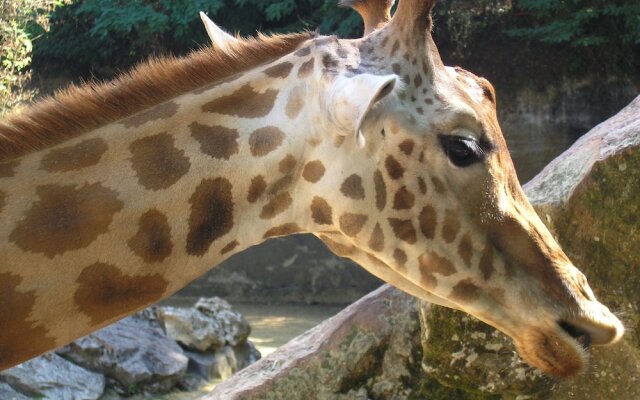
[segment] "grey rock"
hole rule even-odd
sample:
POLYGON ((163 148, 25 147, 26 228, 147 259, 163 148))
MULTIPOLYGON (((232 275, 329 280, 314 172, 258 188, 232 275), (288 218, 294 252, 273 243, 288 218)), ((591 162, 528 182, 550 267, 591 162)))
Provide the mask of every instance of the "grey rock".
POLYGON ((237 361, 237 366, 238 370, 241 370, 261 359, 261 353, 255 346, 252 342, 248 340, 232 347, 237 361))
POLYGON ((250 333, 250 325, 241 314, 233 309, 229 303, 218 297, 202 298, 196 303, 195 308, 186 308, 164 307, 158 310, 167 334, 188 349, 204 352, 221 348, 226 344, 233 346, 246 341, 250 333))
POLYGON ((148 317, 154 312, 146 312, 146 314, 138 314, 120 321, 99 331, 84 337, 58 350, 59 354, 86 368, 103 373, 113 382, 120 391, 126 393, 142 391, 157 392, 166 391, 175 386, 187 369, 188 360, 176 342, 166 336, 159 324, 148 317))
POLYGON ((202 352, 185 351, 185 355, 189 358, 189 365, 188 372, 199 376, 207 380, 216 379, 225 380, 238 371, 246 367, 260 359, 261 355, 252 343, 248 342, 243 342, 236 346, 227 345, 214 351, 202 352))
MULTIPOLYGON (((89 371, 74 364, 53 353, 48 353, 0 373, 0 380, 8 384, 14 389, 29 397, 36 397, 65 400, 91 400, 98 399, 104 391, 105 385, 105 379, 102 375, 89 371)), ((20 399, 19 395, 11 394, 5 386, 10 396, 20 399)), ((0 394, 3 394, 1 386, 0 394)))
POLYGON ((216 319, 201 313, 198 309, 188 308, 162 307, 160 313, 163 323, 164 328, 168 336, 172 338, 188 349, 200 351, 206 351, 221 348, 225 343, 225 332, 222 324, 216 319))
POLYGON ((283 346, 277 351, 239 372, 217 386, 205 399, 227 400, 232 399, 360 399, 373 398, 400 399, 419 398, 420 387, 415 378, 419 369, 420 330, 417 300, 389 286, 384 286, 350 306, 337 315, 283 346))
POLYGON ((238 312, 232 309, 231 305, 226 301, 218 297, 212 297, 208 298, 203 298, 199 299, 195 306, 197 310, 206 315, 219 321, 223 327, 224 333, 224 338, 226 343, 235 346, 247 339, 251 331, 248 321, 238 312))
POLYGON ((30 398, 14 390, 10 385, 6 383, 0 382, 0 399, 7 400, 29 400, 30 398))
POLYGON ((216 350, 203 353, 191 352, 187 351, 185 353, 189 359, 189 372, 200 376, 208 380, 215 379, 227 379, 238 370, 237 361, 233 349, 228 345, 216 350))

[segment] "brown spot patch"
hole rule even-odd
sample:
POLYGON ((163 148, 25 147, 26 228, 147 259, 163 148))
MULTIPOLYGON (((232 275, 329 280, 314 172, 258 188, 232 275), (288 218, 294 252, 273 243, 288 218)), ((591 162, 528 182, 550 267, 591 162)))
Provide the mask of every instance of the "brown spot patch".
POLYGON ((376 206, 379 211, 381 211, 385 208, 387 199, 386 186, 381 170, 376 170, 374 174, 374 184, 376 195, 376 206))
POLYGON ((354 250, 354 245, 345 245, 334 240, 325 235, 320 235, 319 238, 333 253, 339 256, 344 257, 353 254, 354 250))
POLYGON ((341 215, 339 219, 339 223, 341 231, 347 235, 352 237, 357 235, 362 229, 366 223, 368 219, 368 215, 360 214, 346 213, 341 215))
POLYGON ((445 210, 445 217, 442 230, 442 234, 444 239, 448 244, 454 241, 460 229, 460 223, 457 215, 454 211, 450 210, 445 210))
POLYGON ((305 46, 307 47, 303 47, 298 50, 294 52, 294 56, 295 55, 299 57, 304 57, 310 54, 311 51, 310 46, 305 46))
POLYGON ((458 246, 458 253, 467 267, 471 267, 471 261, 473 246, 471 239, 466 233, 462 238, 458 246))
POLYGON ((271 219, 282 213, 288 209, 292 203, 292 199, 289 192, 280 192, 273 197, 262 209, 260 216, 260 218, 265 219, 271 219))
POLYGON ((405 155, 409 156, 412 154, 414 147, 414 141, 410 139, 407 139, 400 143, 399 148, 405 155))
POLYGON ((301 228, 295 223, 286 223, 270 229, 263 235, 263 238, 267 238, 283 236, 302 232, 302 228, 301 228))
POLYGON ((415 202, 415 197, 404 185, 395 193, 394 199, 393 208, 397 210, 403 210, 410 209, 414 206, 415 202))
POLYGON ((469 279, 460 282, 455 285, 452 290, 449 296, 449 299, 458 304, 467 304, 476 300, 477 300, 481 292, 480 288, 476 285, 469 279))
POLYGON ((423 195, 427 193, 427 188, 426 183, 422 177, 417 177, 419 189, 421 193, 422 195, 423 193, 423 195))
POLYGON ((105 152, 107 151, 108 147, 104 140, 99 138, 94 138, 83 141, 75 145, 60 148, 52 150, 44 156, 41 162, 41 168, 46 171, 51 172, 64 172, 77 170, 97 164, 105 152))
POLYGON ((177 149, 174 145, 174 138, 166 133, 161 133, 155 135, 139 139, 131 143, 130 150, 132 154, 131 163, 141 185, 148 189, 156 191, 170 187, 174 184, 189 171, 190 165, 189 159, 184 155, 184 151, 177 149))
POLYGON ((265 191, 267 186, 265 179, 261 174, 252 178, 251 183, 248 190, 247 199, 250 203, 256 202, 265 191))
POLYGON ((116 192, 104 187, 99 182, 76 189, 75 185, 64 186, 46 185, 37 187, 36 192, 39 199, 31 207, 9 236, 10 240, 24 251, 36 253, 42 253, 51 258, 69 251, 87 247, 102 234, 107 232, 115 213, 121 210, 124 205, 118 198, 116 192))
POLYGON ((274 106, 278 91, 273 89, 268 89, 261 93, 255 91, 250 84, 246 84, 231 94, 217 98, 203 105, 201 109, 205 112, 216 113, 248 118, 255 118, 267 116, 274 106))
POLYGON ((294 65, 290 62, 282 62, 277 64, 276 64, 265 69, 264 72, 266 75, 272 78, 286 78, 290 73, 294 65))
POLYGON ((213 242, 230 232, 234 224, 234 204, 232 196, 232 184, 225 178, 220 177, 212 179, 203 179, 189 199, 191 210, 189 220, 189 230, 186 243, 187 254, 201 256, 207 252, 213 242))
POLYGON ((385 161, 385 166, 390 177, 395 180, 400 179, 404 173, 404 169, 398 161, 390 154, 385 161))
POLYGON ((221 249, 220 254, 223 255, 228 253, 232 251, 238 246, 239 246, 239 242, 236 240, 234 240, 226 245, 221 249))
POLYGON ((271 195, 275 194, 287 188, 293 181, 293 176, 290 174, 282 177, 273 183, 269 189, 268 194, 271 195))
POLYGON ((258 129, 251 134, 249 140, 250 149, 253 156, 257 157, 266 155, 268 154, 280 146, 284 140, 285 135, 279 128, 272 126, 262 128, 258 129))
POLYGON ((446 188, 444 184, 440 179, 436 177, 432 177, 431 179, 433 183, 435 190, 437 193, 442 194, 446 192, 446 188))
POLYGON ((173 248, 173 244, 171 240, 171 230, 166 215, 155 209, 151 209, 143 214, 140 218, 138 224, 139 225, 138 232, 127 242, 131 250, 140 257, 147 263, 158 262, 162 261, 171 254, 173 248))
POLYGON ((315 161, 308 162, 305 166, 302 174, 303 178, 309 182, 314 183, 318 182, 324 175, 326 170, 323 164, 320 160, 313 160, 315 161))
POLYGON ((292 172, 295 167, 297 163, 297 162, 296 158, 291 154, 289 154, 283 158, 279 163, 279 171, 283 174, 288 174, 292 172))
POLYGON ((455 273, 456 270, 452 263, 447 259, 434 252, 429 251, 422 254, 419 259, 421 270, 427 270, 433 273, 437 273, 444 276, 449 276, 455 273))
POLYGON ((403 270, 405 266, 408 259, 406 254, 404 250, 399 249, 395 249, 393 255, 395 261, 398 267, 402 270, 403 270))
POLYGON ((380 252, 384 249, 384 245, 385 241, 383 232, 379 223, 376 223, 369 240, 368 245, 372 250, 380 252))
POLYGON ((494 271, 493 260, 493 249, 491 245, 487 244, 484 249, 479 263, 479 268, 482 273, 485 280, 490 279, 494 271))
POLYGON ((325 70, 324 72, 331 71, 335 71, 339 64, 339 61, 330 54, 326 53, 322 56, 322 64, 325 70))
POLYGON ((131 117, 125 119, 121 122, 126 128, 139 127, 148 122, 158 120, 172 118, 177 112, 179 107, 177 103, 169 101, 139 113, 131 117))
POLYGON ((15 169, 19 164, 20 163, 16 160, 13 161, 0 163, 0 178, 8 178, 13 177, 15 173, 15 169))
POLYGON ((395 56, 395 54, 399 49, 400 45, 399 41, 396 40, 392 46, 391 53, 391 57, 395 56))
POLYGON ((18 287, 23 279, 18 276, 10 273, 0 273, 0 326, 3 326, 0 330, 0 371, 18 364, 51 349, 55 348, 56 344, 54 338, 47 336, 47 328, 29 319, 36 299, 35 291, 19 292, 18 287))
POLYGON ((299 68, 298 73, 298 77, 301 78, 305 78, 309 76, 313 71, 315 62, 314 58, 311 58, 311 59, 303 63, 299 68))
POLYGON ((299 114, 302 109, 304 102, 304 89, 298 85, 297 87, 293 88, 289 94, 285 110, 287 117, 291 119, 295 119, 299 114))
POLYGON ((237 130, 231 129, 216 125, 212 126, 205 125, 194 122, 189 125, 192 137, 199 142, 201 151, 205 154, 217 159, 229 160, 231 156, 238 153, 239 149, 239 134, 237 130))
POLYGON ((435 235, 435 231, 437 226, 437 215, 435 210, 431 205, 426 205, 422 210, 419 216, 419 221, 420 229, 424 236, 429 239, 433 239, 435 235))
POLYGON ((329 225, 333 223, 332 214, 332 208, 326 200, 319 196, 315 196, 312 201, 311 205, 311 209, 312 217, 315 222, 320 225, 329 225))
POLYGON ((412 222, 409 220, 405 220, 394 218, 388 218, 389 222, 396 237, 401 240, 406 242, 412 244, 416 243, 417 235, 412 222))
POLYGON ((1 214, 3 210, 5 205, 6 200, 6 194, 2 191, 0 191, 0 212, 1 214))
POLYGON ((77 308, 91 319, 92 325, 99 325, 119 318, 161 299, 169 283, 159 274, 133 275, 126 275, 116 267, 110 264, 97 262, 83 269, 76 282, 78 286, 74 294, 74 301, 77 308))
POLYGON ((344 180, 341 186, 340 190, 346 197, 354 199, 365 199, 365 193, 364 188, 362 184, 362 178, 356 174, 352 174, 344 180))

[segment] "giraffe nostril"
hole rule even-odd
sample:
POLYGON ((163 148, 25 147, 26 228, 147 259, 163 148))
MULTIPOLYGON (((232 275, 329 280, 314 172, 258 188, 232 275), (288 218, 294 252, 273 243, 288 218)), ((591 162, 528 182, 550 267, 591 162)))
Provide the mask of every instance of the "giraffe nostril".
POLYGON ((563 331, 573 338, 581 345, 583 349, 588 350, 591 344, 591 335, 586 331, 578 327, 563 320, 559 320, 558 324, 563 331))

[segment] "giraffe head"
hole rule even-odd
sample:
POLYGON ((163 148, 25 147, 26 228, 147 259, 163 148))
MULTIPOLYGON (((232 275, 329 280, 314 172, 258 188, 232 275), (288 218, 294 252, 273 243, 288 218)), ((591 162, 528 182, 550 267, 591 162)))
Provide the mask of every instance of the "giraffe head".
POLYGON ((585 368, 588 345, 617 342, 624 332, 621 322, 603 305, 597 301, 584 276, 568 259, 529 203, 519 183, 496 116, 496 94, 488 81, 462 69, 444 66, 430 34, 432 1, 401 0, 392 19, 388 17, 392 1, 346 1, 365 17, 365 37, 353 40, 319 37, 295 53, 301 59, 300 76, 306 63, 312 77, 301 90, 311 91, 306 104, 312 143, 302 175, 315 185, 310 217, 317 223, 313 231, 338 254, 351 257, 386 280, 420 297, 468 312, 511 336, 524 360, 548 374, 569 378, 585 368), (313 174, 315 160, 322 163, 322 181, 313 174))

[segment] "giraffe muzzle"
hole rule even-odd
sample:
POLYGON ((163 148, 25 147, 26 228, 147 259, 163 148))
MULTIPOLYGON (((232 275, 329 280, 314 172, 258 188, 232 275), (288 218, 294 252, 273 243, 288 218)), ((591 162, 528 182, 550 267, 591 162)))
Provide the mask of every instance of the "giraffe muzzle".
POLYGON ((574 325, 563 320, 559 320, 558 324, 562 330, 578 342, 585 351, 589 349, 592 343, 592 339, 590 333, 574 325))
POLYGON ((558 323, 560 327, 572 337, 577 340, 582 337, 588 337, 589 344, 598 345, 606 345, 615 343, 620 340, 624 333, 624 327, 620 320, 605 306, 596 301, 588 301, 584 311, 582 311, 575 316, 561 319, 558 323))

